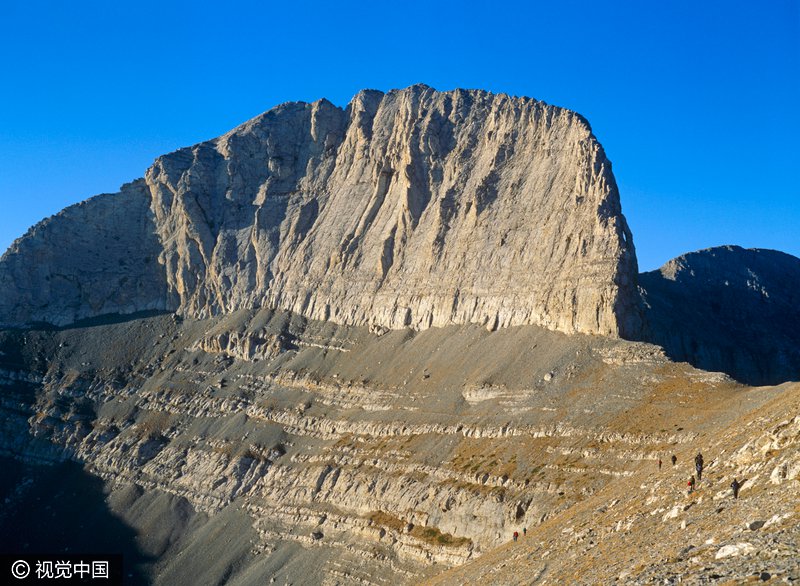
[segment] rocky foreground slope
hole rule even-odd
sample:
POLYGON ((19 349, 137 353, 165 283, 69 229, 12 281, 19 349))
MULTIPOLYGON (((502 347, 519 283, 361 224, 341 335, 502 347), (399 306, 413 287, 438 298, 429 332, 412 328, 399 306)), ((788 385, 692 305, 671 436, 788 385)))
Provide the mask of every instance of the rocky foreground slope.
POLYGON ((160 157, 141 179, 123 187, 120 193, 95 197, 35 226, 0 259, 0 323, 17 326, 41 321, 61 326, 96 315, 164 309, 199 318, 260 306, 288 309, 311 318, 346 324, 420 328, 477 322, 490 327, 535 324, 562 331, 617 335, 638 330, 635 253, 609 162, 586 121, 573 112, 530 99, 463 90, 440 92, 421 85, 387 93, 363 90, 344 110, 326 101, 282 104, 219 138, 160 157))
MULTIPOLYGON (((798 385, 749 389, 725 377, 668 361, 657 346, 586 336, 568 336, 529 326, 490 331, 476 325, 377 334, 282 313, 239 313, 213 320, 179 322, 167 315, 56 331, 19 331, 3 333, 0 453, 29 465, 5 492, 4 522, 17 526, 41 508, 39 497, 58 510, 51 496, 62 481, 42 489, 42 467, 72 460, 105 481, 93 503, 74 505, 84 512, 106 510, 126 524, 120 549, 128 551, 129 572, 151 583, 308 584, 410 584, 476 559, 460 573, 443 575, 444 582, 561 583, 651 582, 684 573, 710 581, 764 571, 797 578, 797 498, 800 494, 800 432, 797 426, 798 385), (695 451, 704 451, 710 467, 697 495, 689 499, 682 494, 695 451), (747 480, 740 502, 733 503, 725 489, 733 476, 747 480), (735 559, 716 560, 726 546, 739 546, 735 559), (509 544, 513 530, 529 529, 525 542, 509 544), (673 469, 667 457, 676 453, 679 465, 673 469), (763 522, 756 530, 744 524, 763 522)), ((37 549, 43 537, 18 530, 6 547, 37 549)), ((67 530, 59 546, 75 548, 75 536, 67 530)))
POLYGON ((743 390, 713 406, 706 389, 690 388, 679 395, 697 405, 699 433, 690 446, 666 449, 661 470, 654 461, 638 467, 631 475, 608 483, 603 489, 554 518, 528 531, 518 542, 510 542, 480 558, 425 583, 436 584, 716 584, 795 583, 800 579, 800 421, 797 407, 800 402, 800 385, 794 384, 743 390), (693 472, 692 459, 701 450, 707 463, 695 492, 688 494, 686 481, 693 472), (742 483, 738 498, 733 498, 732 479, 742 483), (679 463, 673 467, 666 456, 677 453, 679 463))

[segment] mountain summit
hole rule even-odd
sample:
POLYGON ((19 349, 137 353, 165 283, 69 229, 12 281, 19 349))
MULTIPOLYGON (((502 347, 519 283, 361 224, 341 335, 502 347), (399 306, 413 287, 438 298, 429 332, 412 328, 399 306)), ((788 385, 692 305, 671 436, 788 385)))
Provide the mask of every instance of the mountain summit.
POLYGON ((123 186, 119 193, 97 196, 40 223, 13 244, 0 261, 0 323, 16 326, 40 322, 62 325, 103 314, 166 310, 201 318, 246 308, 273 307, 340 324, 422 329, 453 324, 479 323, 491 328, 532 323, 559 331, 623 336, 639 330, 636 255, 608 158, 584 118, 575 113, 534 100, 474 90, 436 91, 422 84, 391 92, 361 91, 344 110, 326 101, 281 104, 220 137, 158 158, 142 179, 123 186))

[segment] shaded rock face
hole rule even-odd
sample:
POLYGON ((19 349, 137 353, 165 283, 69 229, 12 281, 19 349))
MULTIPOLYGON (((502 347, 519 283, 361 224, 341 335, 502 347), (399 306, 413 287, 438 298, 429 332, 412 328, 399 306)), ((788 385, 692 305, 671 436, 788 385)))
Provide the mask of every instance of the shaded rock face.
POLYGON ((43 223, 15 244, 0 264, 0 279, 25 282, 24 288, 3 287, 0 293, 0 321, 16 325, 38 321, 60 324, 91 315, 164 308, 199 318, 250 307, 273 306, 336 323, 415 329, 463 323, 481 323, 490 328, 532 323, 563 331, 625 336, 639 331, 635 254, 609 161, 585 120, 575 113, 529 99, 462 90, 441 93, 422 85, 399 91, 359 93, 345 110, 326 102, 283 104, 217 139, 161 157, 146 173, 145 181, 114 195, 101 197, 43 223), (58 301, 43 288, 48 279, 65 272, 69 276, 58 301), (131 267, 122 267, 116 245, 105 246, 108 241, 125 243, 131 267), (106 264, 119 266, 117 282, 108 281, 106 264), (103 267, 84 261, 96 254, 103 267), (129 276, 134 284, 120 287, 122 277, 129 276), (85 214, 79 221, 70 221, 70 214, 85 214), (134 219, 132 228, 121 217, 134 219))
POLYGON ((164 270, 158 259, 160 244, 155 232, 154 216, 150 209, 148 188, 142 180, 123 186, 121 192, 113 195, 101 195, 70 207, 31 228, 26 235, 15 241, 0 261, 0 324, 14 325, 41 322, 62 326, 87 318, 111 313, 128 314, 151 310, 165 310, 174 306, 178 298, 169 296, 164 270))
POLYGON ((645 321, 644 336, 646 340, 663 346, 670 357, 676 360, 687 361, 700 368, 725 372, 737 379, 748 384, 774 384, 789 380, 800 380, 800 295, 796 286, 800 281, 800 259, 777 251, 724 246, 687 254, 672 260, 660 269, 640 275, 645 321))

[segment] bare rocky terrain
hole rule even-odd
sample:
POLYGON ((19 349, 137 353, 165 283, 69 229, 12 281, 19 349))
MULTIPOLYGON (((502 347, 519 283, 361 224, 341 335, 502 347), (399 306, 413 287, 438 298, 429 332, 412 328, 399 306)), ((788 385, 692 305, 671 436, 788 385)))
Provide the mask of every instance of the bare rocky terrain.
POLYGON ((630 476, 615 480, 590 497, 550 520, 528 531, 524 538, 507 544, 463 566, 436 577, 429 584, 477 583, 486 584, 657 584, 705 584, 796 583, 800 578, 800 542, 798 474, 800 470, 798 411, 800 385, 794 384, 741 390, 719 401, 708 397, 707 389, 689 386, 680 396, 697 404, 696 440, 689 446, 664 450, 662 470, 652 461, 638 467, 630 476), (705 457, 706 467, 694 493, 687 493, 686 482, 693 469, 693 455, 700 449, 705 457), (735 477, 742 485, 738 498, 734 500, 731 484, 735 477), (666 455, 676 453, 679 462, 673 468, 666 455))
POLYGON ((798 472, 797 385, 748 389, 726 377, 668 361, 657 346, 586 336, 569 336, 530 326, 489 332, 477 326, 394 331, 378 336, 363 328, 343 327, 270 311, 242 312, 213 320, 181 321, 167 315, 48 332, 15 331, 4 336, 3 453, 32 462, 80 461, 92 475, 107 481, 107 506, 135 529, 137 552, 155 560, 138 568, 154 583, 183 583, 192 578, 233 583, 261 583, 274 577, 282 583, 412 583, 477 558, 453 582, 489 575, 497 584, 510 581, 520 554, 538 559, 549 548, 554 560, 525 570, 559 583, 567 579, 599 584, 626 572, 625 582, 693 573, 735 577, 760 570, 796 577, 798 472), (709 468, 694 498, 683 494, 695 450, 705 452, 709 468), (733 559, 715 560, 721 547, 742 542, 754 547, 733 559), (728 485, 733 475, 746 481, 739 502, 732 502, 728 485), (789 515, 753 532, 744 524, 789 515), (525 541, 508 545, 512 531, 529 528, 525 541), (768 564, 759 553, 768 543, 777 560, 768 564), (22 370, 46 354, 43 370, 22 370), (689 544, 698 549, 690 556, 677 554, 689 544), (585 550, 591 550, 597 564, 586 565, 585 550), (503 557, 507 573, 498 573, 497 556, 503 557), (667 460, 672 452, 679 456, 676 469, 667 460))
POLYGON ((800 380, 800 295, 796 286, 800 279, 800 259, 777 251, 726 246, 691 253, 672 260, 660 269, 640 275, 639 283, 643 290, 643 307, 646 324, 641 339, 661 345, 673 360, 687 361, 700 368, 723 371, 743 382, 756 385, 773 384, 788 380, 800 380))
POLYGON ((637 276, 635 255, 610 166, 586 121, 574 113, 525 98, 415 86, 390 93, 363 91, 343 110, 325 101, 282 105, 217 139, 159 158, 142 179, 73 207, 35 226, 0 258, 0 443, 2 551, 123 551, 129 583, 173 584, 628 583, 737 583, 799 580, 800 398, 797 322, 798 259, 778 253, 729 247, 689 254, 652 273, 637 276), (695 493, 685 494, 696 451, 704 453, 707 467, 695 493), (738 500, 731 498, 732 478, 745 482, 738 500))

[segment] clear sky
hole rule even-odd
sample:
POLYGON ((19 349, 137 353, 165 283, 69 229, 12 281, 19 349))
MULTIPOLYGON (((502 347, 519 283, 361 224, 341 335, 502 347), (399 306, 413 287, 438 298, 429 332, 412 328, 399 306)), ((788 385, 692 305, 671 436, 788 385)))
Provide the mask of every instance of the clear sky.
POLYGON ((650 270, 682 252, 723 244, 779 249, 800 257, 800 0, 671 0, 666 2, 514 1, 305 2, 301 1, 150 2, 3 0, 0 34, 0 250, 37 221, 95 193, 116 191, 122 183, 141 176, 156 156, 216 136, 281 102, 325 97, 342 106, 361 88, 388 90, 422 82, 442 91, 461 86, 529 96, 578 111, 588 118, 613 163, 625 213, 632 227, 641 269, 650 270))

